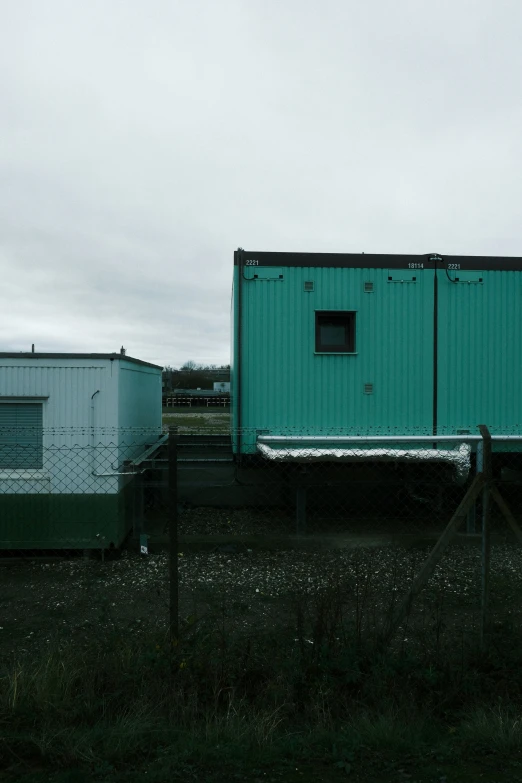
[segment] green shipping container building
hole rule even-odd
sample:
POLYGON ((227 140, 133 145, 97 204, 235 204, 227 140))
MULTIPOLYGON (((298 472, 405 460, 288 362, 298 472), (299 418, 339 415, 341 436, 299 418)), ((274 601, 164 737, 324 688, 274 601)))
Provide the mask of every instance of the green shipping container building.
POLYGON ((477 424, 486 423, 493 434, 517 434, 521 433, 522 343, 522 258, 427 255, 387 255, 253 252, 240 249, 235 252, 232 307, 232 435, 235 455, 258 454, 260 437, 294 434, 298 436, 436 435, 477 434, 477 424))

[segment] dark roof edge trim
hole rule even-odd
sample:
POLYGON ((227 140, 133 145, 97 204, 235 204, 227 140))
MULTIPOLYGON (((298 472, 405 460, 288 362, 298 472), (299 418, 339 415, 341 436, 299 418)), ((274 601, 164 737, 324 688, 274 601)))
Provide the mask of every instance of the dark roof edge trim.
POLYGON ((43 359, 62 359, 101 360, 114 360, 127 361, 139 365, 162 370, 162 366, 157 365, 119 353, 106 354, 98 353, 50 353, 16 352, 0 352, 0 359, 22 359, 26 360, 43 359))
POLYGON ((442 269, 448 264, 459 264, 458 269, 469 270, 514 271, 522 271, 522 257, 482 256, 467 256, 441 255, 443 262, 435 262, 429 259, 434 253, 418 255, 380 254, 303 253, 281 252, 249 251, 242 250, 234 252, 234 265, 239 265, 241 256, 243 266, 320 267, 343 268, 388 268, 392 269, 408 268, 409 264, 422 264, 424 268, 432 268, 435 264, 442 269))

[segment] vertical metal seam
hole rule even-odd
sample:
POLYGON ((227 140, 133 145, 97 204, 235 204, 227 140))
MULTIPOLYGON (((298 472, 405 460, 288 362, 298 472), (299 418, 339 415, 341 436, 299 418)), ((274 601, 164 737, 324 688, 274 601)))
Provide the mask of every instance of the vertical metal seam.
POLYGON ((241 338, 242 334, 242 280, 243 272, 242 259, 243 253, 239 248, 237 252, 238 270, 237 278, 238 282, 237 305, 237 355, 236 360, 237 366, 236 375, 237 379, 236 384, 236 399, 237 421, 237 431, 236 435, 237 451, 240 463, 241 461, 241 402, 241 354, 242 342, 241 338))
POLYGON ((437 268, 435 263, 434 268, 434 292, 433 290, 434 304, 433 327, 434 328, 433 343, 433 434, 437 435, 438 417, 438 285, 437 268))

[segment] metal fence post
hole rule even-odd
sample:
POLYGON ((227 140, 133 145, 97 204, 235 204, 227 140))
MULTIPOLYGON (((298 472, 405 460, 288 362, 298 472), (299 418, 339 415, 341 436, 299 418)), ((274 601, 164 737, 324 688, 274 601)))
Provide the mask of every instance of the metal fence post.
POLYGON ((126 513, 130 514, 132 521, 132 534, 134 539, 137 539, 139 550, 141 554, 147 554, 143 550, 143 545, 146 540, 143 536, 144 508, 144 487, 141 474, 133 470, 133 464, 132 460, 125 460, 123 463, 123 472, 129 474, 128 484, 125 490, 127 494, 126 507, 126 513))
POLYGON ((179 595, 178 550, 178 507, 177 462, 178 428, 170 425, 168 443, 168 500, 169 536, 169 625, 170 639, 173 644, 177 643, 179 632, 179 595))
POLYGON ((133 478, 134 488, 133 486, 134 502, 134 535, 141 540, 141 537, 143 533, 144 513, 144 484, 143 479, 140 473, 136 473, 133 478))
MULTIPOLYGON (((468 534, 476 534, 476 527, 477 511, 476 504, 473 504, 468 513, 467 519, 466 532, 468 534)), ((483 442, 479 442, 477 445, 476 454, 476 462, 475 475, 483 472, 483 442)))
POLYGON ((490 486, 492 479, 492 447, 491 436, 486 425, 479 425, 479 429, 483 438, 483 473, 485 481, 482 496, 482 561, 481 584, 481 610, 480 641, 481 649, 485 651, 487 644, 489 585, 491 543, 490 530, 490 519, 491 501, 490 486))

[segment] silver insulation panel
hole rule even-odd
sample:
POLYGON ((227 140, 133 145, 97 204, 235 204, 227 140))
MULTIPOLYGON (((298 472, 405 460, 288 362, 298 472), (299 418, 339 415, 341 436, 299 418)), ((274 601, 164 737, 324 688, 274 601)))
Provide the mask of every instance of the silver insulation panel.
POLYGON ((257 448, 259 453, 267 459, 274 461, 299 462, 358 462, 362 461, 377 462, 398 462, 421 463, 433 462, 451 464, 455 470, 455 481, 460 484, 465 482, 469 474, 471 447, 468 443, 462 443, 458 448, 450 450, 424 449, 372 448, 362 449, 308 447, 276 449, 258 441, 257 448))

